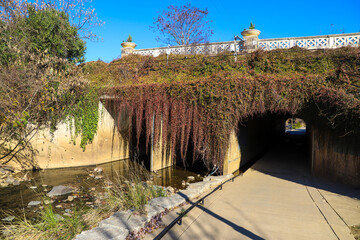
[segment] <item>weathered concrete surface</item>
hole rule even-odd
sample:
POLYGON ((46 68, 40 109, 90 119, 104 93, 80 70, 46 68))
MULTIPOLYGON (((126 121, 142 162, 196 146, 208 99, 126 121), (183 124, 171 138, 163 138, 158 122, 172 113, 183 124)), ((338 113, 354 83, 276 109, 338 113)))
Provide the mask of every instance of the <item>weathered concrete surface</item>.
POLYGON ((355 187, 360 187, 360 136, 339 136, 332 132, 314 128, 312 128, 311 131, 312 160, 312 170, 315 175, 326 179, 330 179, 339 182, 349 184, 355 187))
MULTIPOLYGON (((161 126, 160 131, 159 141, 156 145, 152 144, 150 160, 150 171, 155 171, 169 167, 173 165, 173 162, 171 156, 171 150, 165 147, 163 152, 163 145, 166 143, 163 143, 162 139, 163 137, 162 132, 162 128, 161 126)), ((152 142, 154 141, 152 138, 152 142)))
POLYGON ((232 131, 230 135, 229 146, 226 153, 224 161, 223 173, 224 175, 233 173, 234 172, 239 169, 240 165, 241 156, 240 145, 239 145, 235 131, 232 131))
MULTIPOLYGON (((329 183, 322 183, 310 176, 309 169, 306 161, 307 153, 297 151, 293 148, 287 146, 272 151, 259 160, 254 166, 233 182, 229 182, 223 186, 223 190, 218 191, 205 200, 204 206, 195 207, 183 220, 183 224, 175 226, 163 239, 312 239, 316 240, 323 239, 354 239, 347 225, 353 225, 360 224, 360 190, 329 183)), ((163 220, 166 225, 178 216, 177 211, 171 211, 163 220)), ((153 239, 162 229, 148 235, 144 239, 153 239)), ((189 206, 184 205, 185 209, 189 206)))
MULTIPOLYGON (((58 168, 79 166, 92 165, 108 162, 115 160, 124 159, 129 157, 129 152, 124 140, 118 130, 114 125, 114 119, 101 103, 99 103, 99 115, 98 130, 92 143, 87 145, 85 152, 80 146, 81 138, 80 136, 76 138, 76 144, 71 143, 71 134, 69 128, 66 123, 59 124, 56 131, 52 135, 49 128, 41 130, 33 139, 31 143, 38 153, 36 155, 34 164, 43 169, 50 168, 58 168)), ((124 117, 123 124, 124 128, 128 128, 128 123, 124 117)))

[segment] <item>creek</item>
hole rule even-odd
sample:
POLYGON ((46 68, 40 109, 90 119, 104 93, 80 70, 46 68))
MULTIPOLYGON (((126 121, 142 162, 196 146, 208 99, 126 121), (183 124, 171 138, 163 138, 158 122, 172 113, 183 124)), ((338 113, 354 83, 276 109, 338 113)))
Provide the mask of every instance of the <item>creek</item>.
POLYGON ((84 195, 84 201, 89 200, 87 193, 92 190, 103 192, 106 181, 111 181, 115 183, 121 180, 132 179, 136 173, 140 179, 144 181, 151 177, 153 184, 166 187, 170 186, 177 189, 183 189, 187 186, 183 183, 188 181, 188 176, 193 176, 196 178, 191 182, 201 181, 205 172, 193 172, 177 166, 170 167, 151 173, 138 164, 129 159, 97 165, 98 166, 88 166, 68 168, 41 170, 27 173, 31 177, 31 181, 26 182, 22 182, 17 186, 10 185, 7 187, 0 188, 0 211, 3 212, 13 211, 18 214, 23 208, 28 212, 36 208, 28 208, 28 202, 36 200, 41 200, 54 186, 63 185, 69 186, 78 189, 79 195, 84 195), (95 168, 103 169, 100 173, 94 173, 95 168), (100 176, 101 178, 96 179, 95 176, 100 176))

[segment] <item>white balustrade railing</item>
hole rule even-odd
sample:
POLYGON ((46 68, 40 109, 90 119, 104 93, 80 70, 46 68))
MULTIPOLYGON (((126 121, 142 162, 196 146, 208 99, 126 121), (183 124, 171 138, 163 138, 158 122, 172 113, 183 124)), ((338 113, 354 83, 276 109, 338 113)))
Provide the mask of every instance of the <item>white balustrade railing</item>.
MULTIPOLYGON (((296 46, 307 49, 322 49, 335 48, 347 46, 360 46, 360 33, 353 33, 349 34, 342 34, 319 36, 299 37, 268 39, 259 39, 256 43, 257 48, 265 50, 284 49, 292 48, 296 46)), ((218 42, 199 44, 164 47, 134 50, 133 54, 146 55, 150 55, 156 57, 162 54, 207 54, 212 55, 227 51, 232 52, 238 52, 246 51, 243 40, 239 41, 218 42)))
POLYGON ((286 38, 268 39, 264 39, 258 40, 258 48, 265 50, 282 49, 291 48, 296 46, 307 49, 324 49, 341 47, 348 46, 359 46, 360 37, 360 33, 354 33, 350 34, 342 34, 321 36, 301 37, 286 38))
POLYGON ((216 54, 221 52, 230 51, 235 51, 235 47, 238 52, 241 51, 242 44, 238 42, 230 41, 232 42, 224 42, 206 43, 200 44, 184 45, 176 46, 164 47, 145 49, 134 50, 134 54, 147 55, 151 55, 156 57, 162 54, 216 54))

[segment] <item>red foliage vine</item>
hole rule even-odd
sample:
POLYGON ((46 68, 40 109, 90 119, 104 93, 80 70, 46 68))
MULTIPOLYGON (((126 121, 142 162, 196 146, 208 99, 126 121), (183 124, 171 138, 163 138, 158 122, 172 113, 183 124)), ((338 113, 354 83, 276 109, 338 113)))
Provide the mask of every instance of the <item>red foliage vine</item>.
MULTIPOLYGON (((269 113, 290 114, 294 115, 305 110, 310 112, 309 107, 315 104, 319 111, 311 114, 321 114, 330 121, 330 125, 346 126, 346 130, 358 128, 360 116, 360 101, 359 91, 356 87, 359 77, 354 76, 345 78, 344 75, 359 66, 359 49, 345 49, 328 53, 316 52, 306 52, 296 53, 292 59, 290 54, 282 52, 267 53, 259 52, 241 59, 236 63, 232 63, 228 58, 221 56, 222 62, 193 58, 194 65, 187 63, 186 68, 174 61, 174 66, 167 66, 160 60, 158 64, 152 59, 151 64, 136 77, 141 76, 141 81, 131 85, 108 88, 106 94, 113 97, 106 100, 115 106, 118 113, 127 112, 130 124, 129 136, 136 136, 138 146, 141 134, 145 134, 147 147, 153 138, 153 144, 157 145, 162 141, 162 152, 169 150, 174 161, 176 156, 180 157, 185 165, 189 150, 192 149, 192 162, 204 160, 205 167, 212 168, 215 164, 221 171, 231 131, 236 130, 239 123, 250 117, 269 113), (340 61, 345 56, 352 61, 348 65, 340 61), (174 81, 175 77, 183 79, 187 77, 189 81, 174 81), (339 123, 344 122, 342 118, 350 119, 345 123, 339 123), (164 81, 165 77, 171 80, 164 81)), ((134 73, 138 72, 138 63, 128 67, 134 73)), ((137 59, 133 55, 130 60, 137 59)))

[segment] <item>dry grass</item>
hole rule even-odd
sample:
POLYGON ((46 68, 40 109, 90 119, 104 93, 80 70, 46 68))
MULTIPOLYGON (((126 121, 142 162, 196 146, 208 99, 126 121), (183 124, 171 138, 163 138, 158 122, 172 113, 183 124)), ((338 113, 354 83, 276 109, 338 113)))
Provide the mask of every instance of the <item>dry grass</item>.
POLYGON ((29 220, 24 213, 24 216, 18 217, 11 223, 6 225, 2 225, 0 229, 1 229, 3 235, 3 239, 8 240, 15 240, 30 239, 34 240, 63 239, 71 239, 78 233, 79 233, 86 228, 81 216, 83 212, 79 211, 73 211, 72 217, 61 216, 53 211, 52 205, 47 205, 41 212, 39 217, 35 220, 29 220))
POLYGON ((360 225, 354 225, 356 226, 352 226, 350 227, 351 233, 355 236, 353 237, 357 240, 360 240, 360 225))

